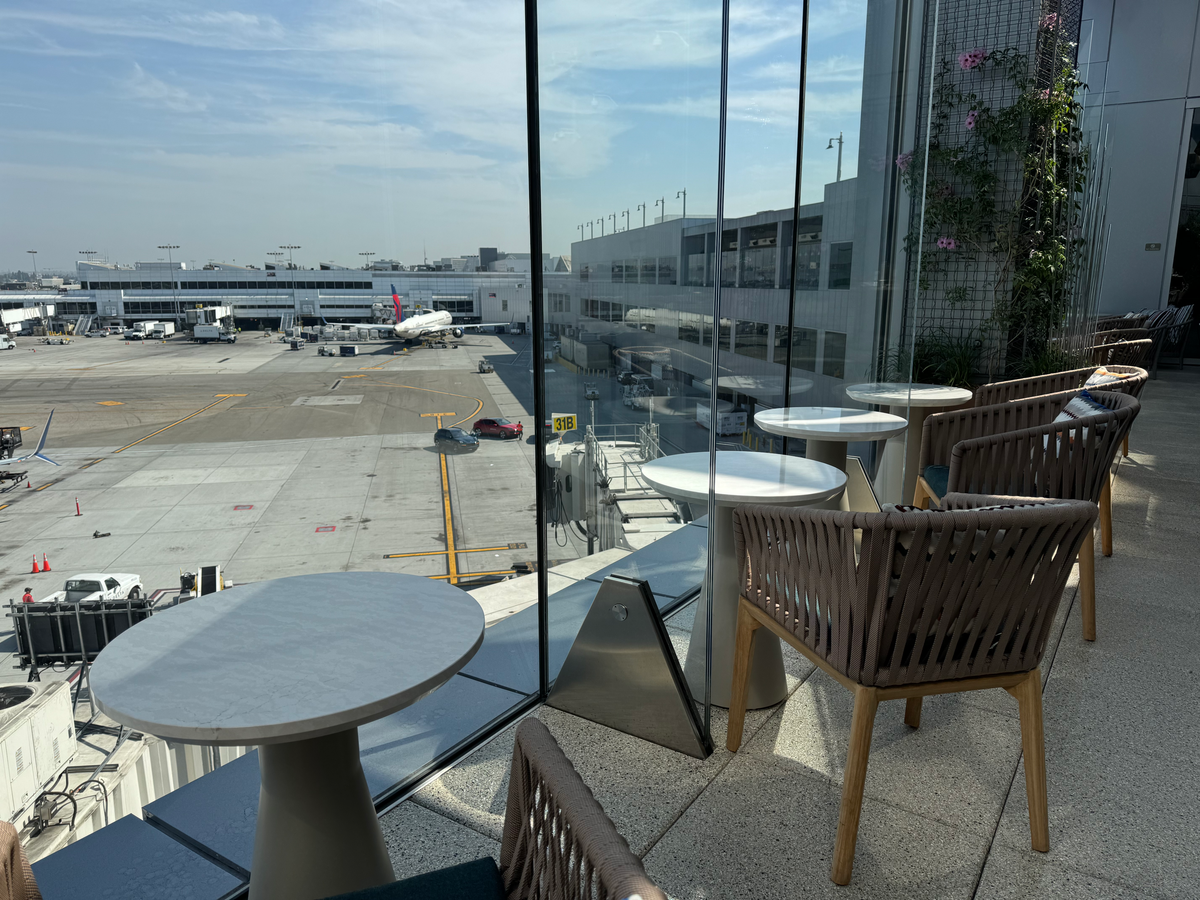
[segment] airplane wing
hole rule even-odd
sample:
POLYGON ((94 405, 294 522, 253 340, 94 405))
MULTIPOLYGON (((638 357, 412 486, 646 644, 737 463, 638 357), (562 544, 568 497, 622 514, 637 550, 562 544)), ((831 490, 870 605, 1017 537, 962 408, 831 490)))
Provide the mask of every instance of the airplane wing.
POLYGON ((33 453, 18 457, 8 459, 0 460, 0 466, 8 466, 26 462, 35 458, 55 466, 59 466, 60 464, 41 453, 44 448, 47 437, 50 424, 53 416, 54 410, 52 409, 48 417, 47 422, 43 430, 37 447, 33 453))

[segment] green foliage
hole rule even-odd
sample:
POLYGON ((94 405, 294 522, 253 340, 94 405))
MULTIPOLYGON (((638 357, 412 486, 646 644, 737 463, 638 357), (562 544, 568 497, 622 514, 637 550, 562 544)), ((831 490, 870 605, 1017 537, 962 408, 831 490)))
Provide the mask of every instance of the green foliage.
POLYGON ((1011 368, 1011 373, 1016 379, 1065 371, 1083 367, 1087 362, 1085 352, 1068 350, 1051 343, 1044 343, 1031 352, 1021 355, 1011 368))
POLYGON ((1047 17, 1038 32, 1041 80, 1030 74, 1029 58, 1013 48, 982 52, 964 64, 962 56, 942 59, 934 83, 927 161, 921 151, 901 157, 902 180, 911 197, 925 200, 924 232, 915 227, 904 240, 911 259, 921 250, 917 284, 919 292, 952 305, 991 300, 987 326, 1007 342, 1009 369, 1022 367, 1025 355, 1039 357, 1069 311, 1083 241, 1076 228, 1088 162, 1080 126, 1079 81, 1072 57, 1074 48, 1058 32, 1058 19, 1047 17), (987 97, 1001 98, 991 106, 987 97))
POLYGON ((958 338, 943 330, 937 330, 917 337, 910 360, 909 347, 888 348, 879 367, 884 381, 908 382, 910 375, 914 382, 946 385, 969 388, 976 382, 974 376, 979 364, 983 342, 974 331, 958 338))

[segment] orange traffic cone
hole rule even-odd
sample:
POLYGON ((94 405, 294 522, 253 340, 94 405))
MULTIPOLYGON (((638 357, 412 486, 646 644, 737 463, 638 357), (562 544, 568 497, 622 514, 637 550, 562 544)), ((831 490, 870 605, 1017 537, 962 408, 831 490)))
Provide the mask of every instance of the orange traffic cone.
POLYGON ((31 481, 27 480, 27 488, 31 488, 31 481))
POLYGON ((36 558, 36 553, 33 557, 32 574, 38 574, 40 570, 36 558))
POLYGON ((47 558, 45 554, 43 554, 43 562, 41 572, 50 572, 51 568, 47 558))

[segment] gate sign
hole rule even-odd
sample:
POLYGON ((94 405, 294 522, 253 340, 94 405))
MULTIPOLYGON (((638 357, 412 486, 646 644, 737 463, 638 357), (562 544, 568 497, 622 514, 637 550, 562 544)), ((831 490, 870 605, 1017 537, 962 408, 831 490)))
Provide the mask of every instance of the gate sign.
POLYGON ((552 416, 553 433, 562 433, 572 431, 578 429, 577 414, 555 413, 552 416))

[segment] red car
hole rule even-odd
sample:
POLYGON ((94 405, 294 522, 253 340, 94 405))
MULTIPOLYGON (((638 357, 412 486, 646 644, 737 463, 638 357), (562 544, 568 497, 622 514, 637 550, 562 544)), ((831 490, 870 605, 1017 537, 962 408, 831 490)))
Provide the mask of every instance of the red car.
POLYGON ((523 433, 523 425, 518 422, 513 422, 504 418, 484 418, 476 421, 473 426, 473 432, 476 437, 486 435, 509 439, 516 439, 521 437, 523 433))

